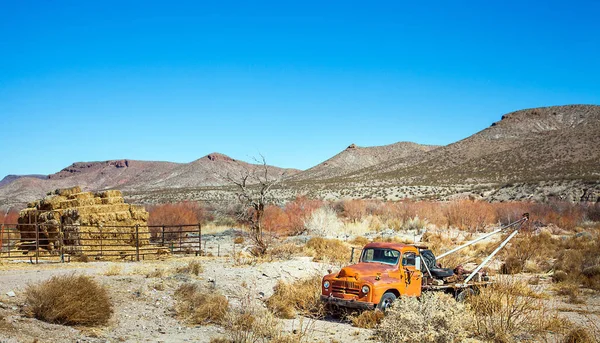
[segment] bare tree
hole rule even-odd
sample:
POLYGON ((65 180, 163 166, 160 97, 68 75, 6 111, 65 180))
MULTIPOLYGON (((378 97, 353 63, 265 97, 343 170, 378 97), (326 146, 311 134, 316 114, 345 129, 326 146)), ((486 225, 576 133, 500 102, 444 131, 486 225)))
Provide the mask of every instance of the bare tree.
POLYGON ((233 176, 227 173, 226 180, 236 186, 237 190, 236 195, 241 205, 241 209, 238 214, 238 219, 243 222, 247 223, 250 229, 250 237, 255 246, 252 253, 258 256, 264 255, 267 251, 270 239, 270 237, 265 238, 263 234, 262 221, 265 209, 267 205, 274 202, 273 192, 273 188, 281 182, 285 176, 285 172, 274 175, 269 172, 269 168, 263 155, 261 155, 261 160, 254 159, 258 165, 256 168, 248 168, 240 175, 233 176))

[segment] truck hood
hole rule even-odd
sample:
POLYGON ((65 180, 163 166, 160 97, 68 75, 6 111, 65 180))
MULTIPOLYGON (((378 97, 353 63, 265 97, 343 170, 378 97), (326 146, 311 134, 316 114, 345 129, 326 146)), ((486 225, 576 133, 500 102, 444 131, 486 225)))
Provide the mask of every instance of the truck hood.
POLYGON ((352 277, 357 278, 361 277, 374 276, 378 274, 382 274, 390 272, 397 270, 397 266, 393 265, 389 265, 381 263, 364 263, 363 262, 353 265, 347 266, 341 269, 337 276, 340 277, 352 277))

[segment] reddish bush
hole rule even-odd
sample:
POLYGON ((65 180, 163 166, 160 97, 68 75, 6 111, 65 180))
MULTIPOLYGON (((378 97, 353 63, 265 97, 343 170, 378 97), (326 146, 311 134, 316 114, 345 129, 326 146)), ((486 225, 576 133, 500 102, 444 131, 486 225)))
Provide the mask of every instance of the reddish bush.
POLYGON ((367 205, 366 201, 354 199, 355 200, 346 200, 342 202, 343 211, 343 215, 347 218, 354 222, 360 221, 367 213, 367 205))
POLYGON ((319 200, 315 200, 309 199, 305 196, 301 196, 290 202, 285 205, 284 210, 288 218, 289 228, 291 234, 296 235, 303 233, 305 230, 305 226, 304 224, 308 219, 312 213, 314 211, 322 206, 323 202, 319 200))
POLYGON ((196 224, 202 222, 204 218, 204 208, 198 203, 188 201, 171 204, 165 204, 150 206, 147 209, 149 213, 149 225, 161 225, 170 226, 181 225, 196 224))
POLYGON ((203 207, 199 203, 186 201, 172 204, 164 204, 146 207, 149 213, 149 221, 151 236, 152 239, 159 237, 162 232, 162 226, 169 235, 166 235, 167 239, 173 239, 178 237, 176 233, 182 231, 181 225, 193 225, 203 222, 205 212, 203 207))
POLYGON ((0 214, 0 224, 8 224, 10 225, 17 224, 17 222, 19 215, 18 211, 11 209, 7 212, 4 212, 0 214))
POLYGON ((289 231, 290 225, 289 219, 287 215, 284 210, 277 206, 271 205, 266 207, 262 217, 262 226, 265 231, 271 233, 276 234, 280 234, 285 233, 289 231))
POLYGON ((455 227, 464 230, 475 231, 479 231, 487 225, 494 224, 496 221, 496 212, 494 209, 493 205, 487 202, 464 199, 465 200, 456 200, 449 203, 444 206, 444 213, 446 217, 448 227, 455 227))

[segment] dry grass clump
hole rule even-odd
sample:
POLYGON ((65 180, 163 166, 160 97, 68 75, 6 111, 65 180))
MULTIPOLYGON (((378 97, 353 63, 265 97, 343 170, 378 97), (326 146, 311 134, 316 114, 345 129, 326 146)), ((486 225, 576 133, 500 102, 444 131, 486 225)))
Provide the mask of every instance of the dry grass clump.
POLYGON ((580 283, 587 287, 600 291, 600 237, 597 235, 584 235, 579 237, 575 236, 568 240, 562 242, 557 254, 554 268, 558 271, 564 272, 568 281, 580 283))
POLYGON ((315 261, 326 261, 342 263, 344 262, 348 262, 351 254, 351 248, 345 243, 336 239, 330 239, 318 237, 313 237, 305 244, 305 251, 309 256, 313 256, 315 261))
POLYGON ((116 276, 121 274, 122 272, 122 266, 116 264, 112 264, 105 270, 104 275, 107 276, 116 276))
POLYGON ((113 313, 113 307, 106 288, 99 284, 87 275, 69 275, 55 276, 39 284, 28 286, 25 293, 28 313, 38 319, 51 323, 67 325, 80 325, 89 326, 106 324, 113 313))
POLYGON ((370 311, 366 310, 368 311, 364 311, 357 316, 351 316, 348 318, 352 321, 353 326, 361 328, 372 329, 376 327, 384 318, 384 313, 378 310, 370 311))
POLYGON ((571 282, 562 282, 555 285, 554 289, 557 295, 566 296, 568 297, 568 302, 575 304, 580 304, 584 302, 578 297, 581 295, 579 284, 571 282))
POLYGON ((356 236, 355 238, 349 241, 349 242, 351 245, 360 246, 362 247, 370 242, 370 240, 365 237, 361 236, 356 236))
POLYGON ((177 302, 175 308, 177 314, 181 318, 193 324, 205 324, 212 323, 217 324, 222 323, 227 313, 229 307, 229 303, 226 297, 214 290, 204 289, 195 284, 183 284, 175 291, 174 295, 177 302))
POLYGON ((596 343, 599 341, 600 337, 594 334, 592 330, 579 326, 577 326, 569 331, 565 336, 562 341, 562 343, 596 343))
POLYGON ((500 342, 511 342, 524 335, 532 335, 539 338, 549 330, 561 329, 563 323, 558 318, 557 312, 548 308, 543 302, 540 295, 532 291, 525 282, 508 279, 501 279, 497 283, 481 289, 479 294, 468 298, 467 302, 472 310, 475 320, 476 334, 485 339, 500 342))
POLYGON ((281 318, 291 319, 296 317, 299 314, 312 317, 319 317, 323 315, 324 311, 324 307, 320 300, 321 290, 321 275, 314 275, 313 277, 298 280, 292 283, 281 281, 278 282, 274 289, 274 293, 267 301, 267 307, 277 316, 281 318))
POLYGON ((239 298, 240 302, 238 306, 230 308, 222 322, 228 326, 223 338, 214 339, 214 342, 247 343, 261 342, 278 343, 298 343, 303 342, 307 338, 306 331, 301 328, 293 334, 284 334, 282 322, 276 318, 273 314, 256 302, 253 295, 255 291, 247 287, 247 285, 242 285, 242 292, 239 298))
POLYGON ((203 268, 199 261, 191 261, 187 264, 176 268, 176 272, 179 273, 188 274, 192 274, 198 276, 202 271, 203 273, 203 268))
POLYGON ((451 295, 437 292, 423 294, 419 299, 412 297, 403 297, 397 300, 394 305, 386 314, 376 331, 379 338, 384 342, 423 342, 440 343, 461 342, 465 340, 471 319, 463 304, 456 302, 451 295))
POLYGON ((549 232, 544 231, 539 234, 534 235, 523 232, 513 239, 506 248, 501 251, 500 256, 504 258, 505 263, 501 268, 501 272, 505 274, 515 274, 523 272, 546 272, 552 269, 553 267, 551 262, 555 256, 559 245, 559 240, 552 237, 549 232))
POLYGON ((146 273, 146 278, 161 278, 165 276, 166 272, 163 268, 155 268, 155 269, 150 271, 146 273))
POLYGON ((302 247, 297 245, 293 243, 283 243, 285 244, 276 245, 270 248, 268 252, 273 258, 284 260, 288 260, 295 255, 301 253, 303 249, 302 247))
POLYGON ((240 244, 244 243, 244 237, 240 236, 236 236, 234 239, 234 244, 240 244))

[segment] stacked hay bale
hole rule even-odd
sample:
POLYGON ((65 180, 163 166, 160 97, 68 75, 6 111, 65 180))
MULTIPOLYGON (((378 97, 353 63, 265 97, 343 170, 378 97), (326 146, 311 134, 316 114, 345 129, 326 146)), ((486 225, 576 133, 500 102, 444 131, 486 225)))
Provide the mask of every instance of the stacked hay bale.
POLYGON ((82 192, 80 186, 67 189, 60 189, 50 193, 43 199, 30 203, 27 208, 20 212, 18 223, 18 229, 21 235, 21 250, 34 250, 36 235, 35 226, 39 227, 39 247, 51 251, 59 248, 62 241, 65 253, 80 254, 87 251, 91 253, 98 252, 103 245, 106 250, 120 250, 127 252, 129 247, 135 247, 138 240, 140 246, 148 245, 150 235, 147 225, 148 213, 143 207, 124 203, 122 193, 117 190, 111 190, 94 193, 90 192, 82 192))

